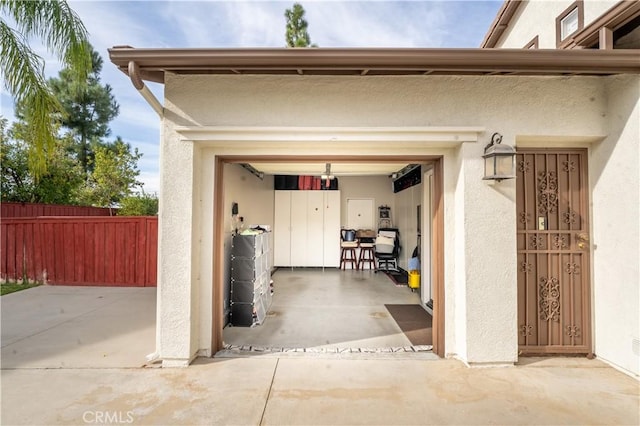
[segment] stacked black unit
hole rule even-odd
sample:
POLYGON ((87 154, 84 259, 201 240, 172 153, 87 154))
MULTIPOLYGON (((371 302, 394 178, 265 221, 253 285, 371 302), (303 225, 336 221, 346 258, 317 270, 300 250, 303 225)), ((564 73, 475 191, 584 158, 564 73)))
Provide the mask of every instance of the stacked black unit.
POLYGON ((230 324, 236 326, 251 326, 263 323, 272 300, 271 277, 271 266, 269 260, 269 233, 265 232, 257 235, 233 235, 231 254, 230 324))
MULTIPOLYGON (((338 182, 338 178, 331 178, 327 187, 327 180, 321 180, 319 183, 319 187, 315 187, 305 188, 300 185, 299 175, 274 175, 274 190, 310 190, 314 189, 319 190, 339 190, 338 182)), ((307 176, 319 180, 320 180, 320 176, 307 176)))
POLYGON ((421 183, 422 172, 421 171, 421 166, 417 166, 405 174, 393 181, 393 192, 397 193, 403 190, 421 183))

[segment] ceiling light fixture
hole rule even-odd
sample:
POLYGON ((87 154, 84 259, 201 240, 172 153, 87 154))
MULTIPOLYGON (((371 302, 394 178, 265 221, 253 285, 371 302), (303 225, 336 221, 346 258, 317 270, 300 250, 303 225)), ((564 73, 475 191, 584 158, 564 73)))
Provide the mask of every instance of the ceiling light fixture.
POLYGON ((331 174, 331 165, 330 163, 326 163, 326 166, 325 173, 321 175, 321 179, 324 180, 331 180, 335 179, 335 176, 331 174))

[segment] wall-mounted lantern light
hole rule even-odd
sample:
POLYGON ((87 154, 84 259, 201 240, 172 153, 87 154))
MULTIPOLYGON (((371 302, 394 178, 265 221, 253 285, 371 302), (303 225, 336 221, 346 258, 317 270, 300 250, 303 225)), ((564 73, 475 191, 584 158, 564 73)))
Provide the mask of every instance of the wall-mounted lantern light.
POLYGON ((484 165, 484 175, 483 180, 493 180, 498 181, 515 178, 515 149, 511 146, 501 144, 502 140, 502 135, 496 132, 491 136, 491 142, 485 148, 483 157, 485 162, 484 165))

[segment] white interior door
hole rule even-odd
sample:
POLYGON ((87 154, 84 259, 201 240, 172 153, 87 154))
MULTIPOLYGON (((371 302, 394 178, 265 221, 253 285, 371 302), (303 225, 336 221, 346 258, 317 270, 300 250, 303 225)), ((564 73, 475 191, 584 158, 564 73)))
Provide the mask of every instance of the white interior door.
POLYGON ((291 218, 290 222, 291 226, 291 266, 307 266, 307 210, 307 195, 308 191, 291 191, 291 218))
POLYGON ((291 191, 285 191, 277 190, 274 196, 274 227, 273 231, 274 245, 274 266, 291 266, 291 191))
POLYGON ((433 169, 430 168, 423 173, 423 201, 421 209, 421 214, 422 218, 421 225, 421 280, 420 293, 422 305, 433 315, 433 310, 426 304, 433 300, 432 289, 432 244, 433 200, 432 201, 433 187, 433 169))
POLYGON ((409 240, 413 237, 408 229, 410 229, 409 222, 412 209, 412 199, 411 194, 412 188, 408 188, 396 193, 394 203, 395 210, 394 215, 395 215, 394 226, 398 229, 399 233, 401 249, 399 255, 398 262, 400 267, 407 270, 408 266, 408 257, 412 248, 409 240))
POLYGON ((324 200, 323 191, 308 191, 307 196, 307 235, 306 239, 307 257, 307 263, 302 266, 319 267, 323 266, 324 248, 324 200))
POLYGON ((374 217, 374 199, 347 199, 347 228, 352 229, 377 229, 374 217))
POLYGON ((340 220, 341 216, 340 205, 340 191, 321 191, 324 195, 324 227, 323 231, 324 237, 324 253, 323 266, 328 267, 339 267, 340 249, 340 220))

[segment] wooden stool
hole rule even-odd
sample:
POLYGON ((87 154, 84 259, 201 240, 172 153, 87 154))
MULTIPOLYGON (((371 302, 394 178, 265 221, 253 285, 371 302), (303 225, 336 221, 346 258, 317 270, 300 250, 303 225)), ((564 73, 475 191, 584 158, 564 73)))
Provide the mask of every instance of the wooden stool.
POLYGON ((340 268, 345 270, 347 262, 351 264, 352 268, 358 270, 359 266, 358 260, 356 256, 356 247, 345 247, 341 247, 340 268))
POLYGON ((364 263, 368 263, 370 269, 376 269, 376 264, 374 250, 374 245, 361 245, 361 249, 359 258, 358 263, 358 269, 364 269, 364 263))

